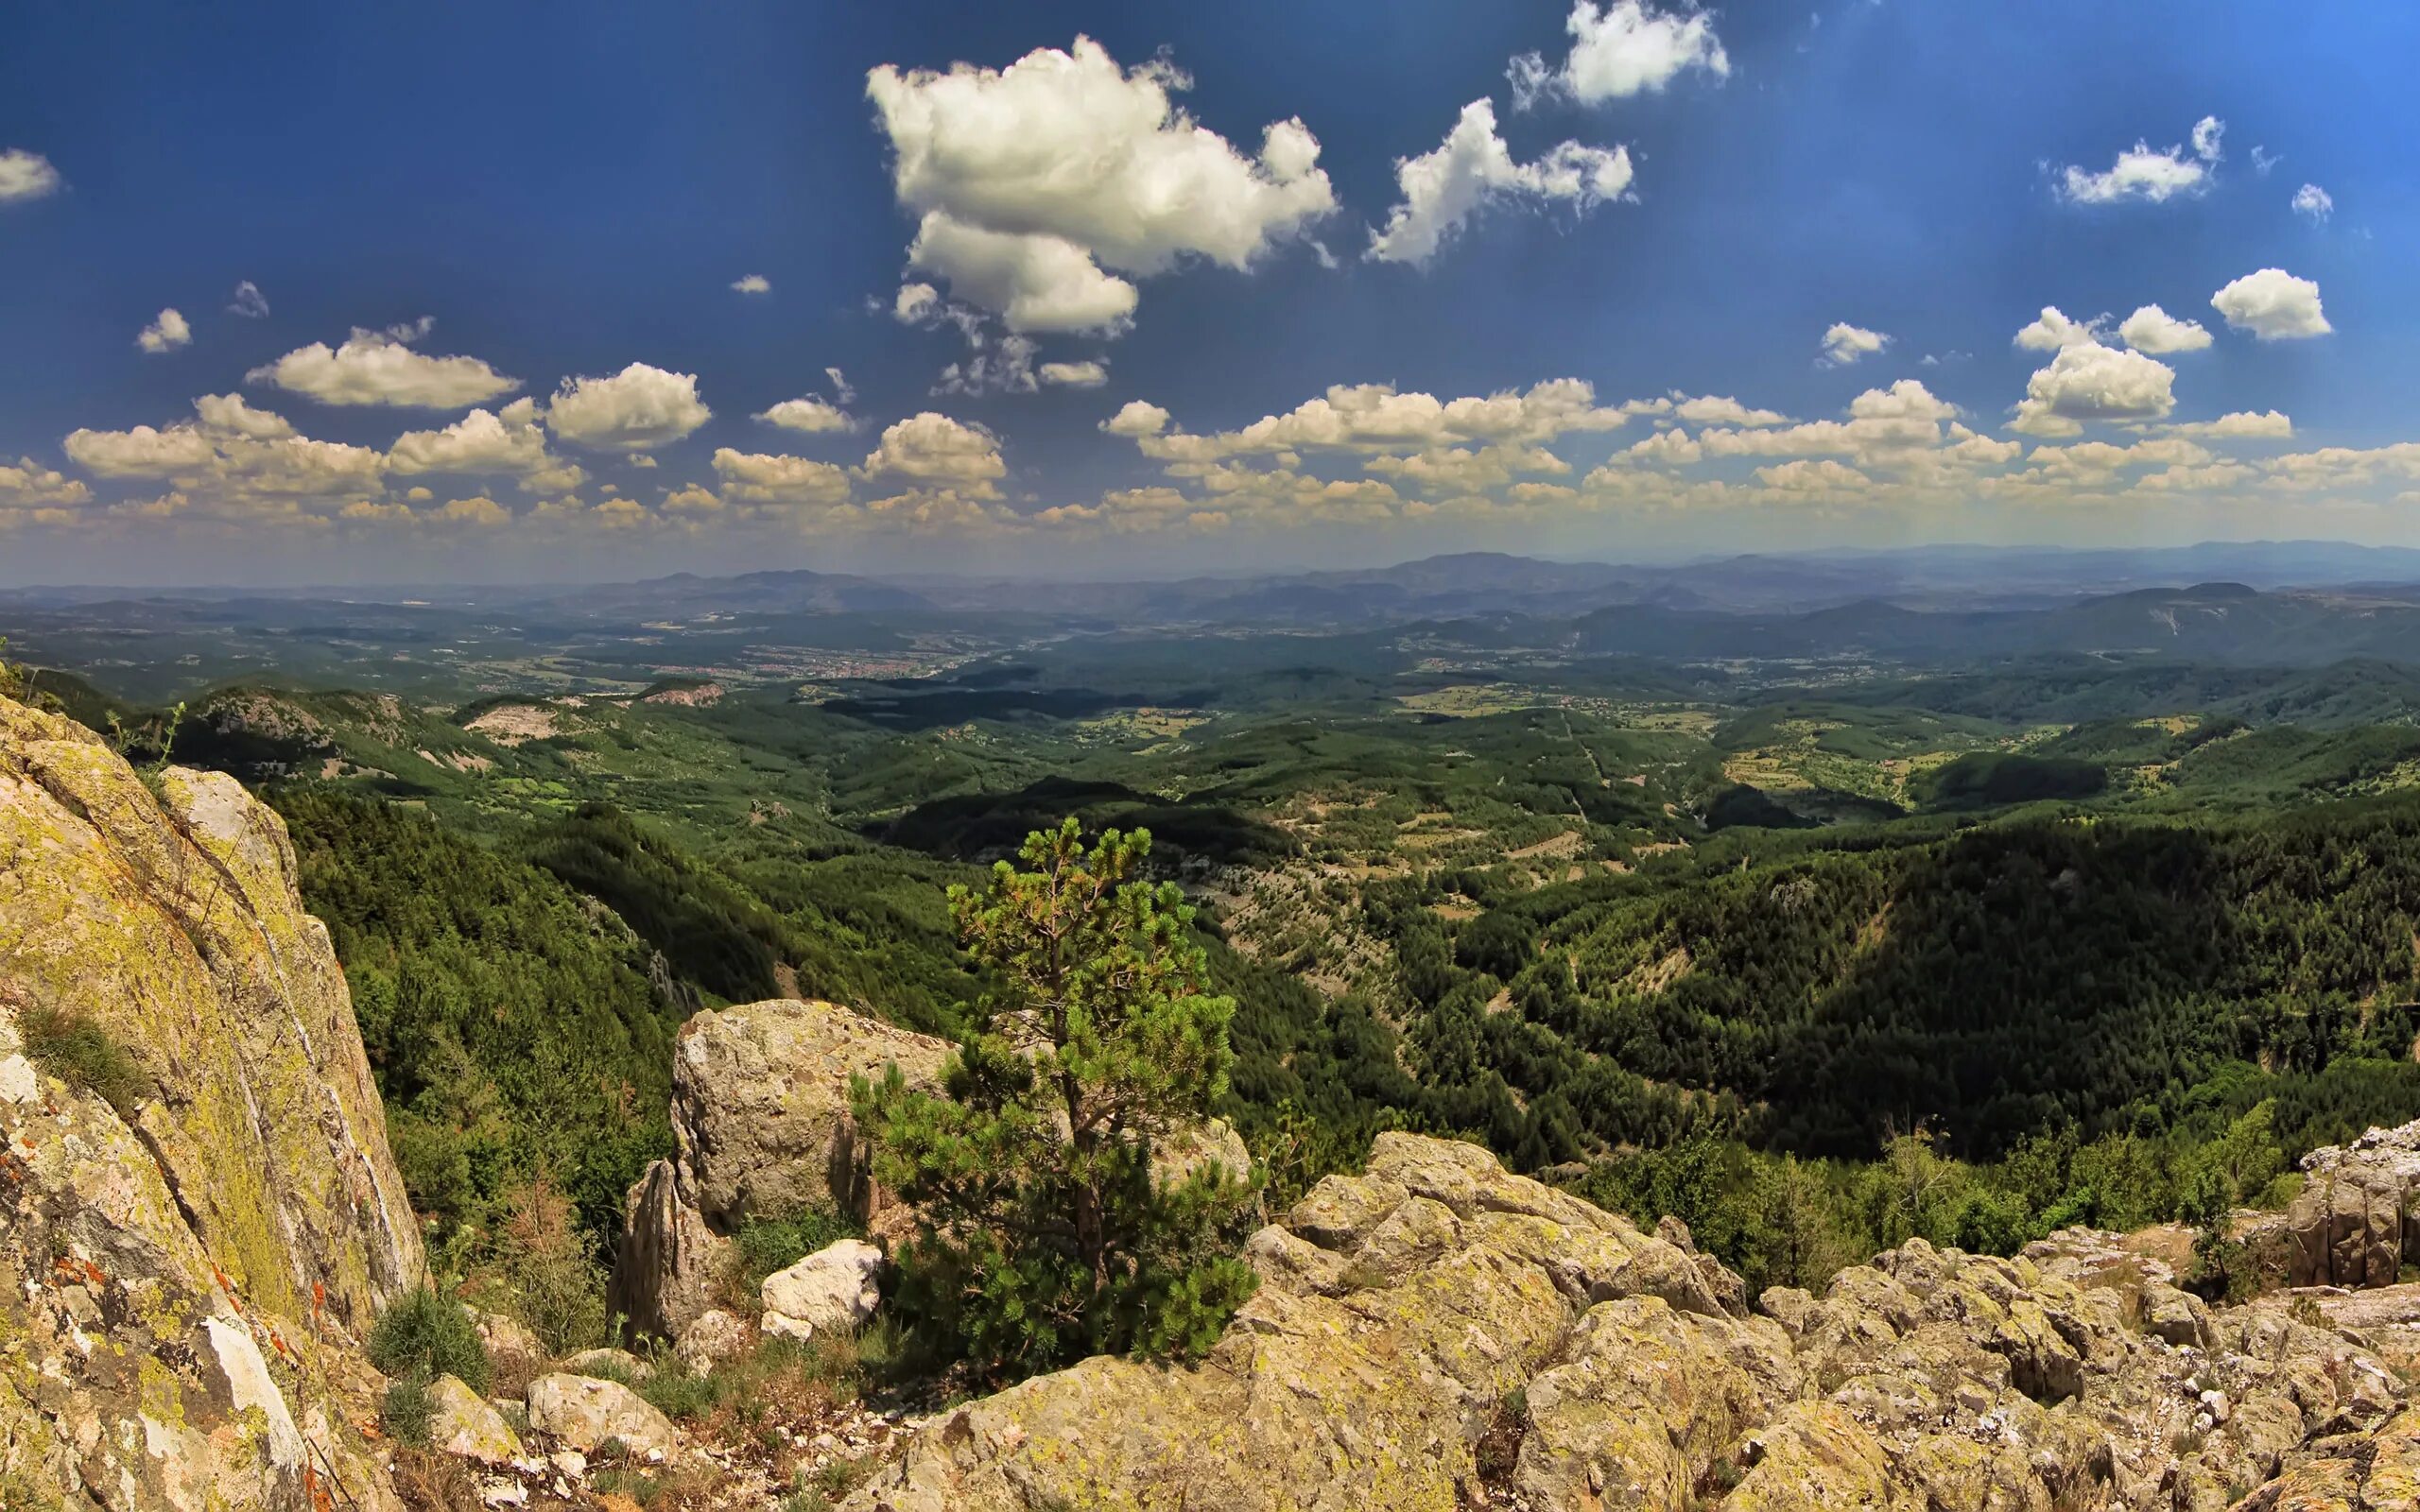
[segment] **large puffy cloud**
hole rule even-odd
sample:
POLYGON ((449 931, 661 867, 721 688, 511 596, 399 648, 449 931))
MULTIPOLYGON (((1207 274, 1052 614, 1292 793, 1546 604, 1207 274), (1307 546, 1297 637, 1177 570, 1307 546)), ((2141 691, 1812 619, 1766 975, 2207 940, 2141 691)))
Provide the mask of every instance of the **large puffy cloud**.
POLYGON ((2169 316, 2157 303, 2139 307, 2118 327, 2119 336, 2131 349, 2156 355, 2197 351, 2210 347, 2213 339, 2205 328, 2196 322, 2169 316))
POLYGON ((1440 146, 1421 156, 1398 160, 1395 169, 1401 201, 1391 211, 1386 227, 1374 233, 1366 256, 1377 261, 1426 263, 1471 218, 1497 203, 1563 204, 1581 214, 1628 189, 1633 169, 1626 148, 1604 149, 1567 140, 1529 163, 1516 163, 1498 131, 1493 103, 1485 98, 1467 104, 1440 146))
POLYGON ((1661 12, 1638 0, 1612 0, 1601 7, 1587 0, 1577 0, 1565 25, 1574 45, 1561 65, 1551 67, 1537 52, 1515 57, 1508 70, 1517 109, 1527 109, 1547 95, 1563 95, 1588 105, 1661 90, 1692 67, 1727 78, 1731 65, 1707 12, 1693 9, 1661 12))
MULTIPOLYGON (((1062 237, 994 231, 961 222, 938 210, 926 215, 908 251, 911 266, 945 280, 958 297, 1000 315, 1012 331, 1115 333, 1127 324, 1139 301, 1134 284, 1102 270, 1086 248, 1062 237)), ((899 311, 931 307, 907 291, 930 287, 920 284, 902 288, 899 311)))
POLYGON ((178 350, 191 344, 191 329, 187 319, 177 310, 171 307, 163 309, 155 320, 138 334, 135 344, 146 353, 160 354, 178 350))
POLYGON ((396 474, 408 476, 434 473, 533 475, 556 466, 538 424, 534 402, 525 398, 504 407, 500 414, 477 407, 453 424, 438 430, 406 432, 389 448, 389 466, 396 474))
POLYGON ((1827 364, 1833 366, 1850 365, 1868 355, 1877 354, 1887 347, 1893 338, 1886 334, 1861 328, 1846 322, 1837 322, 1824 332, 1822 343, 1822 358, 1827 364))
POLYGON ((716 450, 711 460, 725 497, 757 502, 827 506, 846 503, 851 493, 851 478, 846 469, 833 464, 789 455, 742 453, 728 447, 716 450))
POLYGON ((808 434, 844 433, 856 429, 856 421, 835 405, 819 398, 804 397, 780 402, 754 416, 759 421, 785 429, 808 434))
POLYGON ((2071 164, 2063 169, 2058 181, 2060 196, 2073 204, 2106 204, 2133 200, 2159 203, 2175 197, 2200 194, 2209 186, 2212 166, 2219 159, 2223 122, 2205 116, 2193 128, 2190 149, 2181 145, 2153 150, 2146 140, 2118 154, 2111 168, 2098 173, 2071 164))
POLYGON ((565 379, 545 412, 546 425, 556 437, 584 447, 599 450, 642 451, 683 438, 705 423, 712 412, 698 397, 696 375, 672 372, 635 361, 614 375, 565 379))
POLYGON ((2172 409, 2174 369, 2140 353, 2088 342, 2061 348, 2050 363, 2030 378, 2026 395, 2010 428, 2039 437, 2056 438, 2078 435, 2083 422, 2164 419, 2172 409))
POLYGON ((413 350, 408 343, 424 335, 432 323, 424 320, 382 331, 355 328, 341 346, 332 349, 323 342, 305 346, 247 374, 251 382, 268 382, 326 404, 340 405, 388 405, 451 410, 482 403, 520 387, 520 381, 498 373, 482 360, 467 356, 430 356, 413 350))
MULTIPOLYGON (((1190 86, 1187 77, 1163 60, 1122 70, 1098 43, 1079 36, 1071 50, 1038 49, 1002 70, 959 63, 946 73, 879 66, 868 76, 868 93, 893 150, 893 187, 899 201, 921 217, 909 265, 949 283, 953 291, 1026 331, 1115 330, 1132 314, 1134 288, 1110 271, 1148 277, 1198 256, 1239 270, 1335 207, 1332 187, 1318 164, 1319 143, 1298 119, 1269 125, 1257 158, 1248 157, 1176 107, 1170 95, 1190 86)), ((917 302, 902 290, 901 315, 917 302)))
POLYGON ((2234 328, 2250 332, 2260 340, 2308 338, 2327 334, 2333 329, 2324 316, 2318 284, 2271 266, 2244 276, 2226 284, 2213 295, 2211 303, 2234 328))
POLYGON ((877 447, 864 459, 863 472, 871 477, 897 477, 916 486, 953 489, 969 497, 991 497, 995 493, 994 483, 1007 472, 996 437, 981 426, 965 423, 937 412, 925 411, 890 425, 883 433, 877 447))

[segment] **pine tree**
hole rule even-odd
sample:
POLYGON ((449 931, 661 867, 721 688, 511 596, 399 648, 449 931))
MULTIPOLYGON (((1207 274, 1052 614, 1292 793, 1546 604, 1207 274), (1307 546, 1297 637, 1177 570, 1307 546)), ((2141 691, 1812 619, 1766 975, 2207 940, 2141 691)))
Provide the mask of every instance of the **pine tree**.
POLYGON ((945 1097, 908 1090, 894 1066, 879 1083, 857 1080, 853 1102, 873 1150, 874 1176, 922 1211, 919 1233, 900 1253, 901 1305, 933 1344, 994 1378, 1024 1374, 1097 1351, 1197 1356, 1253 1285, 1251 1270, 1227 1253, 1243 1229, 1252 1194, 1235 1174, 1211 1161, 1176 1183, 1154 1178, 1153 1157, 1206 1119, 1226 1087, 1233 999, 1209 994, 1205 954, 1187 931, 1191 913, 1175 885, 1135 881, 1150 836, 1107 830, 1088 849, 1073 817, 1057 831, 1029 833, 1017 865, 998 862, 986 890, 951 889, 952 917, 974 963, 994 982, 944 1074, 945 1097))

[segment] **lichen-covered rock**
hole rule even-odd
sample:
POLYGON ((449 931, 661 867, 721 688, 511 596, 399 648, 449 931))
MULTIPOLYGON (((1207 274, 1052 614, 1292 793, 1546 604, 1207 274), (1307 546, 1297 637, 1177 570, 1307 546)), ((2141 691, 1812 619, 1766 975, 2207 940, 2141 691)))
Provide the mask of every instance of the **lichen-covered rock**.
POLYGON ((323 929, 302 909, 284 824, 228 778, 169 768, 151 789, 90 730, 0 698, 0 1505, 97 1504, 131 1508, 307 1509, 337 1487, 362 1508, 394 1504, 386 1474, 354 1425, 373 1418, 380 1386, 354 1346, 382 1302, 419 1278, 421 1254, 342 976, 323 929), (108 1086, 112 1103, 25 1057, 27 1020, 61 1014, 82 1020, 125 1051, 135 1073, 108 1086))
POLYGON ((636 1456, 671 1455, 682 1446, 679 1432, 667 1418, 633 1391, 616 1382, 566 1373, 544 1375, 531 1383, 526 1397, 531 1432, 544 1434, 564 1447, 593 1454, 600 1446, 617 1442, 626 1452, 636 1456))
MULTIPOLYGON (((1534 1512, 1623 1508, 1734 1512, 2216 1512, 2349 1434, 2366 1434, 2396 1408, 2401 1383, 2356 1341, 2268 1306, 2215 1311, 2177 1288, 2168 1263, 2108 1235, 2068 1230, 2011 1260, 1973 1256, 1914 1241, 1837 1275, 1820 1296, 1778 1287, 1746 1316, 1737 1281, 1671 1225, 1652 1236, 1559 1190, 1509 1174, 1477 1146, 1389 1133, 1375 1141, 1364 1176, 1328 1177, 1245 1249, 1263 1283, 1201 1365, 1181 1369, 1100 1358, 1025 1383, 941 1418, 846 1504, 854 1512, 1036 1512, 1046 1507, 1309 1512, 1516 1506, 1534 1512)), ((2389 1452, 2340 1455, 2359 1486, 2389 1452)))
POLYGON ((737 1263, 733 1241, 715 1232, 696 1208, 683 1199, 676 1167, 669 1160, 652 1161, 630 1192, 609 1286, 609 1305, 637 1335, 678 1339, 698 1316, 713 1308, 721 1280, 737 1263))
POLYGON ((877 1281, 884 1260, 882 1250, 861 1240, 842 1239, 767 1277, 759 1288, 765 1332, 804 1339, 821 1332, 852 1332, 871 1320, 881 1300, 877 1281))
POLYGON ((441 1374, 429 1385, 433 1410, 430 1427, 430 1446, 438 1451, 488 1465, 505 1465, 524 1458, 522 1444, 496 1408, 454 1376, 441 1374))

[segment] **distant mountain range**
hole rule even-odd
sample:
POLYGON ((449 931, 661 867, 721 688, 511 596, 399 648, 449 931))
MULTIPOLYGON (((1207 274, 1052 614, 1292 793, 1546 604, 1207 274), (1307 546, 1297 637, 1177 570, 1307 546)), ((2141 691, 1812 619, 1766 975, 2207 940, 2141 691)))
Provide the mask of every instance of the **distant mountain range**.
MULTIPOLYGON (((2150 591, 2171 593, 2198 584, 2233 583, 2248 590, 2362 591, 2382 601, 2420 600, 2420 550, 2324 541, 2208 542, 2186 547, 2084 549, 1933 545, 1894 550, 1744 555, 1666 565, 1560 562, 1488 552, 1440 556, 1382 568, 1140 581, 1057 582, 927 576, 871 576, 797 570, 715 576, 685 574, 625 583, 532 588, 460 587, 138 590, 71 587, 0 591, 0 604, 33 608, 266 604, 345 605, 350 618, 376 607, 516 614, 539 621, 691 623, 705 618, 810 615, 901 616, 1004 615, 1113 627, 1209 625, 1316 627, 1501 616, 1551 620, 1651 609, 1676 615, 1799 616, 1843 610, 1860 636, 1891 638, 1885 609, 1916 613, 1933 628, 1894 633, 1929 636, 1939 628, 1934 613, 2015 612, 2150 591)), ((1755 634, 1744 622, 1729 633, 1755 634)))

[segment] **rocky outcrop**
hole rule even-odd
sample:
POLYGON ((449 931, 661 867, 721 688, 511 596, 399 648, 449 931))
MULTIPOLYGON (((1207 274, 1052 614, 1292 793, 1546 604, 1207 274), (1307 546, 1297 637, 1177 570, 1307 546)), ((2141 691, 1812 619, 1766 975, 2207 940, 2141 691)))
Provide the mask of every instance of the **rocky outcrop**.
POLYGON ((2404 1264, 2420 1264, 2420 1121, 2394 1128, 2373 1128, 2350 1144, 2315 1149, 2304 1158, 2305 1185, 2289 1209, 2285 1225, 2286 1280, 2293 1286, 2379 1287, 2397 1284, 2404 1264))
POLYGON ((88 730, 0 698, 0 1505, 306 1509, 331 1497, 368 1508, 392 1505, 385 1473, 354 1425, 372 1418, 379 1384, 354 1344, 387 1297, 418 1280, 423 1261, 339 968, 321 926, 302 911, 284 824, 227 777, 169 768, 150 787, 88 730))
POLYGON ((675 1059, 672 1113, 676 1155, 651 1165, 632 1190, 614 1272, 612 1305, 642 1333, 677 1338, 693 1319, 716 1305, 716 1287, 730 1261, 725 1236, 751 1214, 782 1215, 822 1205, 866 1220, 881 1201, 867 1176, 848 1107, 852 1075, 876 1076, 895 1063, 911 1085, 935 1090, 950 1047, 945 1040, 905 1031, 825 1001, 774 1000, 694 1015, 682 1029, 675 1059))
POLYGON ((2379 1361, 2346 1338, 2273 1306, 2215 1312, 2175 1286, 2167 1265, 2103 1234, 2065 1232, 2011 1260, 1971 1256, 1915 1241, 1837 1275, 1820 1297, 1779 1288, 1745 1308, 1737 1280, 1669 1228, 1655 1236, 1555 1189, 1504 1172, 1478 1147, 1387 1133, 1359 1177, 1328 1177, 1247 1247, 1263 1282, 1205 1362, 1187 1369, 1098 1358, 948 1413, 845 1504, 856 1512, 1033 1512, 1041 1507, 1295 1509, 1612 1508, 1829 1509, 2218 1509, 2389 1418, 2402 1385, 2379 1361))

